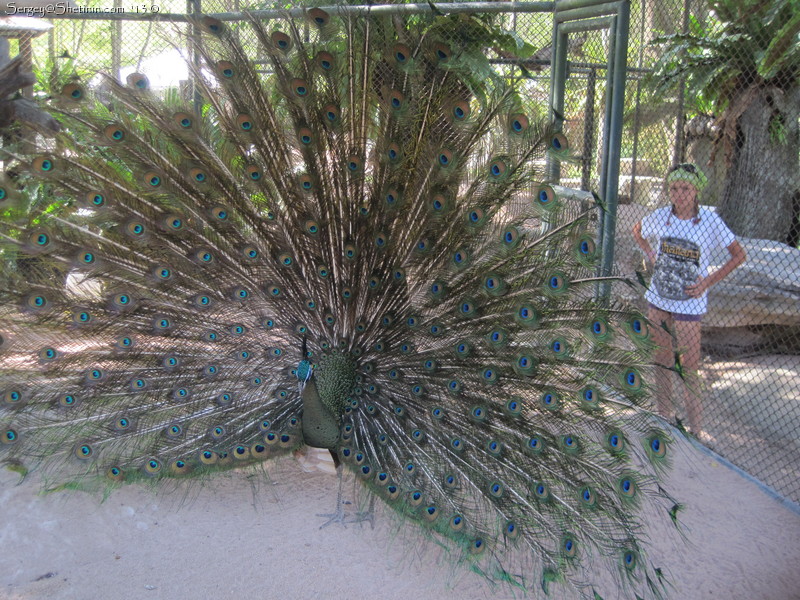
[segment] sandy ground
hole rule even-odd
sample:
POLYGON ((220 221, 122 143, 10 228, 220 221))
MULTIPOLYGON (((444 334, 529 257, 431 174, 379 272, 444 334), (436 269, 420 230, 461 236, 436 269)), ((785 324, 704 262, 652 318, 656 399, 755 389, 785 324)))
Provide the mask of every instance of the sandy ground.
POLYGON ((706 428, 716 440, 715 450, 723 456, 795 502, 800 502, 800 399, 797 392, 800 369, 800 355, 764 355, 719 361, 706 358, 702 367, 706 389, 704 400, 706 428))
MULTIPOLYGON (((148 489, 132 485, 116 491, 105 502, 83 493, 37 495, 38 485, 5 471, 0 474, 0 596, 3 600, 66 599, 184 599, 195 598, 368 599, 440 598, 445 599, 520 598, 507 588, 491 587, 476 575, 437 564, 413 530, 394 531, 388 516, 379 510, 374 530, 367 525, 333 526, 320 530, 317 513, 328 512, 335 497, 336 476, 325 473, 302 473, 297 462, 291 459, 274 468, 270 481, 238 472, 194 488, 189 499, 179 491, 157 495, 148 489)), ((683 440, 673 445, 674 466, 664 486, 687 506, 682 518, 687 541, 649 524, 652 563, 663 567, 673 586, 672 599, 795 600, 800 598, 800 516, 764 492, 759 487, 683 440)), ((604 590, 603 600, 622 598, 619 592, 604 590)), ((535 589, 528 597, 540 597, 535 589)))

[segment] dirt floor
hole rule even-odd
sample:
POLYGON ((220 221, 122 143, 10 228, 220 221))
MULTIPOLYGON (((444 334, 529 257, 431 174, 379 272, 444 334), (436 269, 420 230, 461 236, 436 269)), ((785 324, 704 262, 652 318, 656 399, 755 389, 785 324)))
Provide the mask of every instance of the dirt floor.
POLYGON ((704 408, 706 428, 716 440, 715 451, 791 500, 800 503, 800 355, 765 355, 731 360, 714 360, 706 357, 702 371, 705 382, 704 408))
MULTIPOLYGON (((374 528, 358 525, 319 527, 322 520, 314 515, 330 511, 336 495, 336 476, 322 472, 306 473, 291 459, 271 470, 271 480, 242 473, 218 477, 189 489, 157 494, 139 485, 124 486, 104 501, 83 493, 38 494, 39 484, 3 469, 0 476, 0 600, 155 600, 268 598, 346 600, 429 598, 458 600, 544 598, 538 585, 526 595, 518 589, 489 585, 486 580, 464 568, 454 568, 410 526, 397 531, 389 514, 379 507, 374 528)), ((669 597, 678 600, 800 600, 800 516, 755 485, 684 439, 678 437, 671 446, 672 469, 661 484, 686 507, 679 512, 680 533, 664 514, 644 515, 642 535, 647 539, 648 561, 661 569, 669 585, 669 597)), ((608 573, 598 569, 596 592, 606 600, 629 598, 608 573)), ((558 584, 546 598, 576 598, 558 584)))

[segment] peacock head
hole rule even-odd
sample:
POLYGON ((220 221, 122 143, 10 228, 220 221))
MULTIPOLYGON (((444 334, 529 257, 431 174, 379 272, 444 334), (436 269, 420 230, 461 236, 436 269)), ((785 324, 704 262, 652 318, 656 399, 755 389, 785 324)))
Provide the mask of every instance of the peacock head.
POLYGON ((311 377, 314 370, 313 366, 310 361, 303 359, 305 360, 301 360, 297 367, 296 371, 296 375, 298 379, 301 383, 308 381, 311 377))
POLYGON ((314 371, 314 365, 307 359, 311 356, 307 348, 307 339, 305 334, 302 339, 301 356, 301 360, 296 369, 296 375, 302 387, 311 377, 314 371))

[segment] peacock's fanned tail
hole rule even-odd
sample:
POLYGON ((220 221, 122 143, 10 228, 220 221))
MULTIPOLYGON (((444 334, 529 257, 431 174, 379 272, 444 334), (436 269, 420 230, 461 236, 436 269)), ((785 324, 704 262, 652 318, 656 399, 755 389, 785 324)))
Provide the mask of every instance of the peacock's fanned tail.
POLYGON ((52 107, 65 126, 50 153, 30 158, 5 153, 16 174, 3 180, 1 242, 4 261, 0 363, 0 460, 21 471, 37 469, 51 487, 93 488, 120 483, 205 475, 287 454, 306 443, 329 448, 373 493, 403 517, 448 543, 457 558, 488 577, 537 590, 563 580, 588 597, 599 560, 639 596, 660 596, 659 574, 645 558, 637 514, 664 494, 655 482, 669 443, 648 412, 648 327, 641 315, 624 307, 594 303, 596 251, 586 212, 574 214, 541 179, 547 152, 564 152, 567 141, 524 105, 512 76, 491 70, 484 55, 487 27, 477 19, 344 17, 313 9, 306 20, 256 21, 236 29, 208 17, 196 23, 204 32, 200 63, 192 64, 202 95, 202 115, 175 97, 160 98, 140 74, 106 87, 111 92, 96 100, 79 82, 66 85, 52 107), (38 210, 25 212, 6 199, 46 184, 38 210), (240 39, 257 49, 253 63, 240 39))

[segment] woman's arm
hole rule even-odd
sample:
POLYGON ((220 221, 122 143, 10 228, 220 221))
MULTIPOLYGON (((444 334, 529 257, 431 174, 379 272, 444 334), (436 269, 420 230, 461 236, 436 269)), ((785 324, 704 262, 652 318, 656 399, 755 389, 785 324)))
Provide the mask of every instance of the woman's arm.
POLYGON ((645 238, 641 234, 642 225, 641 220, 634 225, 632 232, 637 245, 641 248, 644 253, 647 260, 654 264, 656 259, 656 253, 645 238))
POLYGON ((706 277, 700 276, 695 283, 685 288, 687 295, 694 298, 699 297, 709 288, 725 278, 728 274, 740 265, 746 261, 746 252, 736 240, 727 247, 731 257, 722 267, 706 277))

